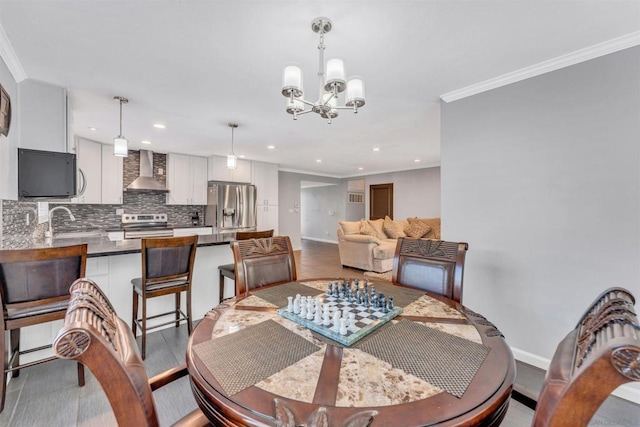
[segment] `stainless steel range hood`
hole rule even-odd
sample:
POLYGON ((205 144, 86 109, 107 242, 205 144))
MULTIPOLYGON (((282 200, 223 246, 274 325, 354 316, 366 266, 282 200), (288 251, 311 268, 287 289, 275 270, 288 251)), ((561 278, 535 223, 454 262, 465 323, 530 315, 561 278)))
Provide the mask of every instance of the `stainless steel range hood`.
POLYGON ((153 152, 146 150, 140 150, 140 172, 139 177, 134 180, 126 189, 127 191, 144 190, 148 190, 165 192, 169 191, 164 185, 154 179, 153 174, 153 152))

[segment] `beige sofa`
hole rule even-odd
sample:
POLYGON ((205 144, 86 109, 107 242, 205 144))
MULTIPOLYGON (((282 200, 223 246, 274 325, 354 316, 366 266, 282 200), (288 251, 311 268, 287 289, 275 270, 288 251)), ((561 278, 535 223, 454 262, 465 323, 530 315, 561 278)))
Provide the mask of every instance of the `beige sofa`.
POLYGON ((368 271, 372 271, 380 273, 392 270, 395 251, 398 237, 420 237, 440 240, 440 218, 409 218, 405 220, 392 220, 388 217, 382 220, 339 221, 339 226, 337 230, 337 235, 341 265, 368 271))

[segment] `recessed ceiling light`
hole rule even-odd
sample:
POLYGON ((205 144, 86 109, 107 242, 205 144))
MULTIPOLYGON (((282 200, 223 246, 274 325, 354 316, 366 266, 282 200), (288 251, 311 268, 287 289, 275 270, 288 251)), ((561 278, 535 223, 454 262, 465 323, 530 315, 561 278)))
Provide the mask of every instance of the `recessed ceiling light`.
POLYGON ((320 159, 316 159, 317 164, 318 163, 321 163, 323 161, 320 159))
POLYGON ((147 145, 151 144, 151 142, 147 140, 144 140, 140 142, 143 144, 147 144, 147 145))
POLYGON ((244 158, 247 156, 243 155, 238 155, 239 158, 244 158))
POLYGON ((93 127, 88 127, 89 130, 93 131, 97 131, 97 128, 93 127))
POLYGON ((160 129, 164 129, 167 127, 163 124, 159 123, 155 123, 154 125, 153 123, 153 127, 160 129))
POLYGON ((362 167, 358 167, 358 170, 362 170, 365 168, 362 167))
POLYGON ((380 151, 380 148, 376 147, 372 149, 374 150, 372 151, 376 152, 380 151))
POLYGON ((419 159, 415 159, 414 162, 418 163, 418 162, 422 161, 419 159))
POLYGON ((269 149, 275 149, 275 146, 274 145, 270 145, 266 147, 269 149))

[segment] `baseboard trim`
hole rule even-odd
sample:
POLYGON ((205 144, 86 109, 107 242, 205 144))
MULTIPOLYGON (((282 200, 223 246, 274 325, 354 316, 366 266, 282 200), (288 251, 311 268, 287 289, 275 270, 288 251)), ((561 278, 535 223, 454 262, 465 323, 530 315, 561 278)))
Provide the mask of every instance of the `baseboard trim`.
MULTIPOLYGON (((536 367, 546 371, 550 364, 550 360, 528 352, 512 347, 511 349, 516 360, 536 367)), ((612 393, 615 396, 626 400, 636 404, 640 405, 640 389, 631 386, 631 384, 627 384, 619 387, 612 393)))
POLYGON ((338 244, 338 242, 333 240, 322 239, 318 238, 310 237, 306 237, 302 236, 301 239, 314 241, 321 242, 325 243, 338 244))

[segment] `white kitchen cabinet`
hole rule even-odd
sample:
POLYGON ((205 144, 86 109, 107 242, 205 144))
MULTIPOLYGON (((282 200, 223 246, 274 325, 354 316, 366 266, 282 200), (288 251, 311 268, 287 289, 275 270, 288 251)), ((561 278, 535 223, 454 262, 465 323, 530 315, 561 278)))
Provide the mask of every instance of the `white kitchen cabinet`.
POLYGON ((208 180, 213 181, 233 182, 244 183, 251 183, 251 162, 247 160, 237 159, 237 165, 236 170, 228 169, 226 165, 226 157, 222 156, 210 156, 208 159, 208 180))
POLYGON ((102 157, 101 161, 102 171, 102 180, 101 178, 102 191, 101 204, 123 204, 123 157, 113 156, 113 146, 104 144, 102 144, 102 157))
POLYGON ((85 204, 100 204, 102 196, 102 144, 82 138, 76 138, 76 162, 78 171, 77 184, 80 192, 84 187, 84 191, 75 198, 71 202, 85 204))
POLYGON ((193 235, 209 235, 213 234, 213 228, 209 226, 207 227, 201 227, 179 228, 173 228, 173 237, 179 237, 193 235))
POLYGON ((170 153, 167 156, 167 186, 169 190, 166 197, 167 204, 180 205, 206 205, 207 195, 207 158, 184 155, 180 154, 170 153))
POLYGON ((69 152, 68 135, 67 94, 66 88, 30 79, 25 79, 18 84, 18 102, 14 104, 19 108, 20 147, 25 148, 61 152, 69 152))
POLYGON ((278 225, 279 221, 278 212, 278 206, 260 205, 257 208, 257 230, 265 230, 274 229, 274 235, 278 235, 278 225))
POLYGON ((252 164, 252 178, 251 183, 255 185, 257 190, 257 204, 259 205, 278 206, 278 167, 276 164, 253 161, 252 164))

